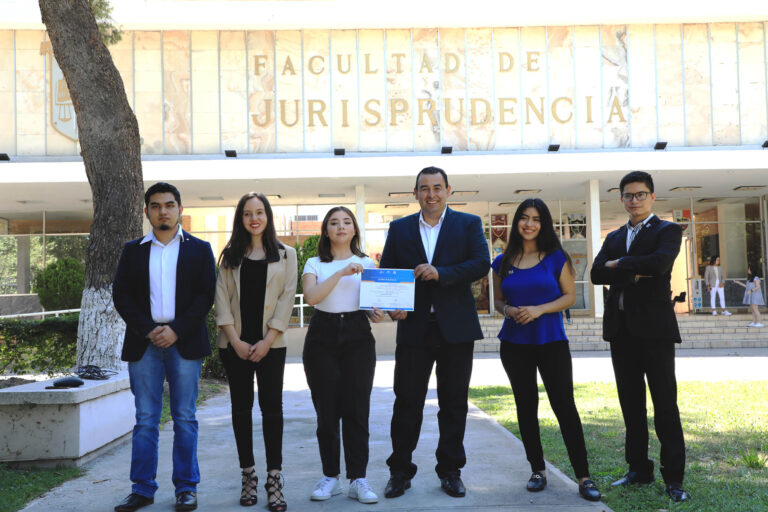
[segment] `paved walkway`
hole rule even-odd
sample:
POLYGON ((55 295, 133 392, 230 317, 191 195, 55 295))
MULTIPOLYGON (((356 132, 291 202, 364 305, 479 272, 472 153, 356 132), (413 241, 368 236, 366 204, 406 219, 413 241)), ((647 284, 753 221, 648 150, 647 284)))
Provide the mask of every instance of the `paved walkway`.
MULTIPOLYGON (((300 360, 292 358, 287 365, 284 404, 286 418, 284 444, 284 472, 287 481, 285 491, 290 511, 410 510, 447 510, 452 508, 475 511, 541 512, 546 511, 593 512, 610 511, 603 503, 589 503, 578 497, 576 484, 550 466, 547 491, 537 494, 527 493, 523 487, 530 473, 521 443, 477 408, 470 407, 466 438, 468 461, 462 477, 469 491, 464 499, 451 498, 442 493, 433 470, 437 433, 435 382, 431 382, 421 439, 414 458, 420 469, 405 496, 392 500, 383 499, 383 489, 388 477, 385 461, 390 449, 389 426, 393 397, 392 389, 393 357, 385 356, 379 358, 372 400, 369 480, 380 497, 378 505, 362 505, 341 495, 326 502, 310 502, 308 497, 321 473, 314 433, 315 417, 300 360)), ((224 395, 209 400, 199 411, 200 431, 199 455, 202 477, 199 489, 200 511, 243 511, 237 501, 239 494, 239 472, 230 420, 228 396, 224 395)), ((87 475, 67 483, 29 505, 26 511, 108 511, 129 492, 130 443, 124 443, 86 466, 87 475)), ((679 350, 677 364, 678 380, 765 380, 765 369, 768 365, 768 349, 713 350, 679 350)), ((574 377, 576 381, 614 381, 609 354, 605 352, 574 353, 574 377)), ((144 509, 148 511, 173 510, 173 491, 170 478, 171 423, 160 435, 160 485, 155 504, 144 509)), ((509 385, 496 354, 476 354, 472 385, 509 385)), ((264 468, 260 437, 257 433, 255 441, 257 468, 264 468)), ((259 491, 259 504, 252 510, 263 510, 265 495, 262 487, 259 491)))

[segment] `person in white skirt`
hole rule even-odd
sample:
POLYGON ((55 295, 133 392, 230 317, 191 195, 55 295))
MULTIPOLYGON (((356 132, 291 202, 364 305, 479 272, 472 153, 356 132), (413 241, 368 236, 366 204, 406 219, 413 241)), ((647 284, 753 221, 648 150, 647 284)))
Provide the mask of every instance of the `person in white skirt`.
POLYGON ((370 399, 376 362, 375 343, 369 321, 377 322, 385 317, 382 310, 363 311, 358 307, 362 269, 375 267, 374 261, 363 253, 360 247, 360 232, 354 216, 349 209, 339 206, 331 209, 324 218, 318 243, 318 256, 309 259, 305 265, 302 278, 304 296, 307 304, 315 306, 306 335, 303 353, 303 363, 317 417, 317 438, 324 475, 318 482, 310 497, 314 501, 324 501, 342 492, 340 480, 340 448, 343 439, 346 475, 350 482, 348 497, 367 504, 375 503, 379 500, 366 479, 366 471, 369 455, 369 421, 370 399))
POLYGON ((749 264, 747 270, 747 279, 746 283, 736 282, 740 285, 746 288, 742 304, 749 305, 753 320, 747 327, 763 327, 760 316, 759 307, 765 304, 760 284, 760 279, 756 274, 757 265, 749 264))
POLYGON ((720 256, 711 256, 709 265, 705 268, 704 280, 708 290, 710 292, 712 315, 717 315, 716 302, 716 296, 719 296, 722 311, 721 315, 730 316, 730 312, 726 310, 724 295, 725 278, 723 270, 720 264, 720 256))

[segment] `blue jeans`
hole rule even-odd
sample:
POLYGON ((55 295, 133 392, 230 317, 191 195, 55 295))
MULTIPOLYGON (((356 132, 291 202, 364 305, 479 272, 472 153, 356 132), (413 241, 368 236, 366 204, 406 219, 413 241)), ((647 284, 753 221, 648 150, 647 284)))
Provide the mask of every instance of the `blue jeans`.
POLYGON ((152 498, 158 487, 156 480, 158 461, 158 443, 164 379, 168 379, 170 395, 170 406, 174 427, 173 458, 173 481, 176 495, 186 491, 196 492, 196 486, 200 479, 197 457, 198 424, 195 417, 199 378, 201 373, 202 359, 188 360, 181 357, 175 344, 165 350, 149 344, 141 360, 129 363, 129 371, 131 390, 135 397, 136 421, 132 437, 132 454, 130 478, 133 483, 132 492, 152 498))

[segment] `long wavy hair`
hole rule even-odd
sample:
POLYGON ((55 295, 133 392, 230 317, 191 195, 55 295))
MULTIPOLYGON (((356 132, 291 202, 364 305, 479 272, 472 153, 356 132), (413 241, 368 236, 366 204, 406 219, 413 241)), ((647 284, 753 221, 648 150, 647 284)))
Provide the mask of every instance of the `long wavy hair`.
POLYGON ((522 215, 525 210, 532 207, 538 212, 540 219, 540 229, 536 239, 538 251, 547 255, 559 250, 563 252, 566 257, 567 263, 573 273, 573 265, 569 254, 564 249, 555 231, 552 216, 546 204, 540 198, 528 198, 519 205, 515 213, 510 229, 509 242, 503 254, 499 276, 506 277, 511 264, 523 256, 523 239, 519 232, 518 224, 522 215))
POLYGON ((251 235, 246 229, 243 223, 243 214, 245 205, 251 198, 257 198, 263 203, 267 219, 267 224, 262 234, 262 241, 267 263, 277 262, 280 258, 279 249, 283 247, 282 243, 278 240, 274 226, 272 209, 268 200, 263 193, 251 192, 241 197, 236 207, 231 235, 219 258, 219 265, 225 268, 236 268, 241 264, 251 244, 251 235))
POLYGON ((330 241, 327 232, 327 227, 331 216, 336 212, 341 211, 347 214, 352 220, 355 233, 353 237, 350 241, 350 248, 353 254, 360 257, 364 257, 367 255, 360 249, 360 231, 354 215, 349 209, 343 206, 338 206, 330 209, 325 216, 322 223, 321 234, 318 244, 317 250, 318 256, 321 262, 329 262, 333 261, 330 241))

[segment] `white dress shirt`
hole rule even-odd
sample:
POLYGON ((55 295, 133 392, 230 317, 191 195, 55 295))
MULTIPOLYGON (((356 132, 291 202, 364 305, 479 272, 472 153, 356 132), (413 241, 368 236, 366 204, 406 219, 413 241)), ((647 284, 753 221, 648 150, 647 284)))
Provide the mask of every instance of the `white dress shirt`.
POLYGON ((175 235, 165 246, 156 239, 152 230, 142 239, 141 244, 151 242, 149 264, 150 298, 151 313, 153 320, 157 323, 169 323, 175 319, 176 274, 180 245, 183 240, 183 233, 180 224, 175 235))
POLYGON ((425 252, 427 256, 428 263, 432 264, 435 248, 440 231, 447 209, 445 207, 437 223, 433 226, 429 225, 424 219, 423 212, 420 213, 419 218, 419 223, 420 233, 425 252))

